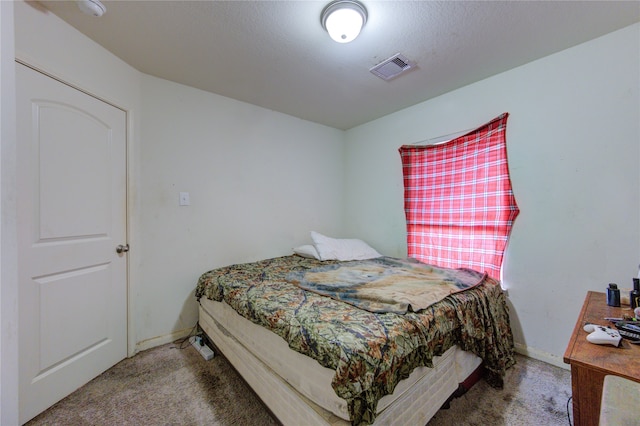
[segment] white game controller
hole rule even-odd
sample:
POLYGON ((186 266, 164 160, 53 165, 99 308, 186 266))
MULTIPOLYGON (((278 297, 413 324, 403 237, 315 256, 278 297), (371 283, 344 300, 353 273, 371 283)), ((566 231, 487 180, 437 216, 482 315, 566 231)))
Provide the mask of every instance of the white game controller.
POLYGON ((587 340, 591 343, 598 344, 610 344, 617 347, 622 338, 618 331, 609 327, 593 324, 587 323, 583 328, 585 332, 591 333, 587 336, 587 340))

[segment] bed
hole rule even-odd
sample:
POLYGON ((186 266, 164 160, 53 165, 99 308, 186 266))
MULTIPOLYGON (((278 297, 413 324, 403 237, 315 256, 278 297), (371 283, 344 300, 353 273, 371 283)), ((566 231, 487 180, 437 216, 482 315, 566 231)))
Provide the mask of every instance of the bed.
MULTIPOLYGON (((326 425, 369 424, 425 424, 461 385, 482 366, 485 378, 492 386, 501 387, 505 371, 514 364, 513 343, 505 297, 498 281, 484 275, 476 285, 454 292, 422 309, 414 309, 410 303, 402 313, 364 309, 338 297, 332 297, 304 288, 299 277, 317 272, 361 265, 358 261, 321 260, 294 255, 217 268, 202 274, 197 283, 196 296, 199 302, 199 325, 213 344, 232 364, 282 424, 326 425)), ((405 261, 382 256, 371 261, 385 264, 405 261)))

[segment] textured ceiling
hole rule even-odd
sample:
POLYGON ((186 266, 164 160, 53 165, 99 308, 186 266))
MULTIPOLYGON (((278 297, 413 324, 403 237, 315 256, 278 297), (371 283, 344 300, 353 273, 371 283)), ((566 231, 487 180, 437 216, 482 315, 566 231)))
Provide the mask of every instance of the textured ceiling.
POLYGON ((96 18, 81 14, 74 1, 40 1, 51 11, 141 72, 340 129, 348 129, 498 73, 589 40, 640 21, 640 1, 363 1, 368 11, 368 21, 359 37, 351 43, 341 44, 333 42, 320 25, 320 13, 328 2, 304 1, 102 1, 108 10, 102 18, 96 18), (396 79, 386 82, 370 73, 369 69, 398 52, 417 62, 417 68, 396 79))

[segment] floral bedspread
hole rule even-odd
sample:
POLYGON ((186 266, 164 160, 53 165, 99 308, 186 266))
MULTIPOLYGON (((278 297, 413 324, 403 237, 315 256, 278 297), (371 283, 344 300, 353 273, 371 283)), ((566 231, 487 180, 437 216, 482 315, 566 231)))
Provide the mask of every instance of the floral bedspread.
POLYGON ((217 301, 225 301, 241 315, 255 323, 268 328, 288 342, 290 348, 315 359, 323 366, 336 371, 331 385, 338 396, 347 401, 352 424, 371 424, 375 421, 377 401, 386 394, 391 394, 399 381, 407 377, 418 366, 432 366, 433 357, 442 354, 454 344, 483 358, 487 373, 485 377, 491 385, 501 388, 506 369, 515 363, 513 339, 504 292, 496 280, 488 277, 484 283, 463 292, 453 294, 423 310, 404 314, 368 312, 343 302, 298 288, 286 280, 286 276, 293 271, 314 268, 338 261, 320 261, 292 255, 243 264, 231 265, 204 273, 199 279, 196 291, 196 298, 206 297, 217 301))

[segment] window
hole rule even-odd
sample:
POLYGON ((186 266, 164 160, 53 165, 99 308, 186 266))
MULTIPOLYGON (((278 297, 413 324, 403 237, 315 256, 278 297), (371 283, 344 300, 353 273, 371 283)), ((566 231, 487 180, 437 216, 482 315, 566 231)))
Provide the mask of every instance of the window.
POLYGON ((505 113, 490 122, 462 136, 442 144, 419 146, 402 146, 399 151, 402 159, 404 190, 404 200, 407 228, 408 256, 426 263, 453 268, 468 268, 487 273, 492 277, 499 278, 503 255, 513 222, 519 212, 511 186, 508 169, 505 138, 508 113, 505 113))

